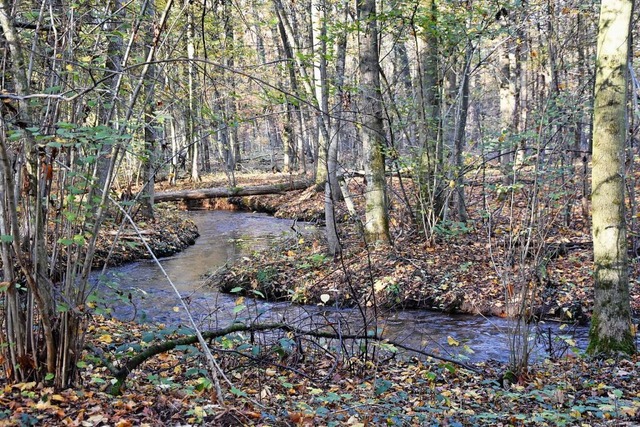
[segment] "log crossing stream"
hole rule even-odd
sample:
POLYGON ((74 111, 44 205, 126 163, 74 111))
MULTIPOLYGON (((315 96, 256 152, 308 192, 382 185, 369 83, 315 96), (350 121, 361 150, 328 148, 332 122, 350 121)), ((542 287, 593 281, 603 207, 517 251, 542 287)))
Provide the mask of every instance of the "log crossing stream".
MULTIPOLYGON (((303 306, 246 298, 241 307, 237 303, 237 297, 220 293, 204 285, 204 278, 228 262, 249 262, 247 256, 253 251, 269 250, 269 243, 283 233, 292 233, 292 221, 279 219, 262 214, 225 211, 190 211, 189 215, 197 225, 201 235, 194 245, 175 255, 161 260, 162 265, 188 304, 193 315, 204 329, 223 328, 236 321, 242 321, 259 317, 260 322, 285 320, 299 327, 318 328, 318 317, 356 333, 363 323, 358 310, 315 306, 303 306)), ((505 319, 463 315, 451 315, 425 310, 403 310, 379 313, 377 327, 384 337, 414 348, 454 358, 460 357, 473 361, 492 359, 507 362, 509 355, 509 329, 514 323, 505 319)), ((187 317, 177 297, 158 267, 151 261, 145 260, 109 269, 108 277, 112 288, 120 290, 127 300, 130 293, 134 304, 117 303, 114 312, 116 318, 188 326, 187 317)), ((536 357, 543 356, 551 335, 551 342, 557 346, 563 345, 569 339, 580 347, 585 348, 588 331, 586 327, 572 327, 560 330, 557 324, 549 323, 539 326, 544 338, 532 338, 536 345, 536 357)), ((318 231, 313 226, 297 223, 296 229, 312 238, 311 234, 318 231)))

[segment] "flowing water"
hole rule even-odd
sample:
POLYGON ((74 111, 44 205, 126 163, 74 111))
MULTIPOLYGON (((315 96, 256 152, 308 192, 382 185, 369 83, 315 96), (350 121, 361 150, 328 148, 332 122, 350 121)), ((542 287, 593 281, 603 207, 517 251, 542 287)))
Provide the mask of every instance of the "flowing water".
MULTIPOLYGON (((204 285, 204 278, 229 262, 249 262, 248 255, 253 251, 269 250, 271 241, 286 233, 297 232, 310 237, 317 231, 313 226, 275 218, 262 214, 225 211, 193 211, 188 213, 199 228, 200 236, 194 245, 175 255, 161 260, 161 264, 179 291, 197 322, 204 328, 218 328, 227 326, 235 321, 259 318, 260 322, 284 320, 303 328, 314 329, 329 327, 342 333, 362 333, 362 314, 356 309, 342 309, 314 306, 296 306, 286 303, 277 303, 247 298, 239 301, 237 296, 222 294, 204 285)), ((491 359, 506 361, 509 355, 508 332, 513 323, 504 319, 462 315, 449 315, 427 310, 403 310, 377 314, 377 325, 366 327, 370 331, 375 327, 387 338, 411 347, 449 357, 466 357, 473 361, 491 359)), ((171 324, 189 325, 188 317, 179 299, 162 272, 154 262, 145 260, 110 269, 108 276, 112 289, 109 298, 121 298, 124 302, 115 304, 114 314, 121 319, 171 324)), ((569 340, 584 348, 588 330, 583 327, 570 327, 571 331, 561 330, 554 324, 540 326, 543 337, 536 340, 538 348, 535 354, 542 355, 549 342, 559 347, 569 340)), ((366 315, 371 320, 371 312, 366 315)))

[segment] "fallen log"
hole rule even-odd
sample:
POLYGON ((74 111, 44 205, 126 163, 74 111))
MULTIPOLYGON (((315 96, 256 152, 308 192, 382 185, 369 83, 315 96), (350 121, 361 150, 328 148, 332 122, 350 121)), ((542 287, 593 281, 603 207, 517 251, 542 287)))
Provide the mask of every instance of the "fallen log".
POLYGON ((310 185, 308 180, 301 180, 282 183, 266 185, 241 187, 219 187, 200 189, 171 191, 155 193, 154 202, 161 202, 183 200, 197 200, 215 198, 258 195, 277 194, 288 191, 305 189, 310 185))

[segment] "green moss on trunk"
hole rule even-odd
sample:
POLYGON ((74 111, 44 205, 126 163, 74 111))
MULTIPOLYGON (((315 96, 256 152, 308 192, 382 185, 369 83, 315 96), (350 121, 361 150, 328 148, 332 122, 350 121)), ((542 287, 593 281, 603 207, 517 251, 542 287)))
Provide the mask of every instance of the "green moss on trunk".
POLYGON ((607 354, 622 353, 631 355, 635 353, 636 351, 634 336, 631 332, 631 327, 619 340, 615 339, 610 336, 604 336, 597 330, 600 326, 600 319, 598 315, 594 313, 591 320, 590 337, 587 353, 592 355, 607 354))

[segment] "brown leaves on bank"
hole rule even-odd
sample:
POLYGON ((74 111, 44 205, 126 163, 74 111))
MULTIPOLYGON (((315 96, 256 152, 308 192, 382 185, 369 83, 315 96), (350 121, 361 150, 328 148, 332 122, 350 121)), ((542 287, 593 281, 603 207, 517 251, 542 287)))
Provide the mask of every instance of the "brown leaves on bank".
MULTIPOLYGON (((97 355, 87 350, 81 363, 83 387, 56 392, 45 384, 27 383, 4 385, 0 390, 0 426, 50 425, 55 426, 89 426, 284 425, 374 426, 379 425, 510 425, 517 426, 540 425, 633 425, 640 420, 640 358, 592 360, 575 357, 553 362, 545 361, 531 367, 526 377, 514 382, 502 365, 490 363, 479 364, 477 373, 435 360, 402 357, 362 359, 355 354, 335 360, 335 354, 313 345, 303 348, 304 358, 285 359, 271 348, 252 349, 248 340, 227 341, 214 341, 211 346, 233 384, 225 388, 225 406, 218 405, 200 356, 194 349, 180 349, 157 356, 132 373, 121 396, 106 393, 112 379, 97 355)), ((156 328, 100 319, 91 325, 92 344, 103 349, 100 357, 115 360, 137 346, 177 337, 179 333, 156 328)), ((379 355, 394 353, 394 348, 380 347, 379 355)))

